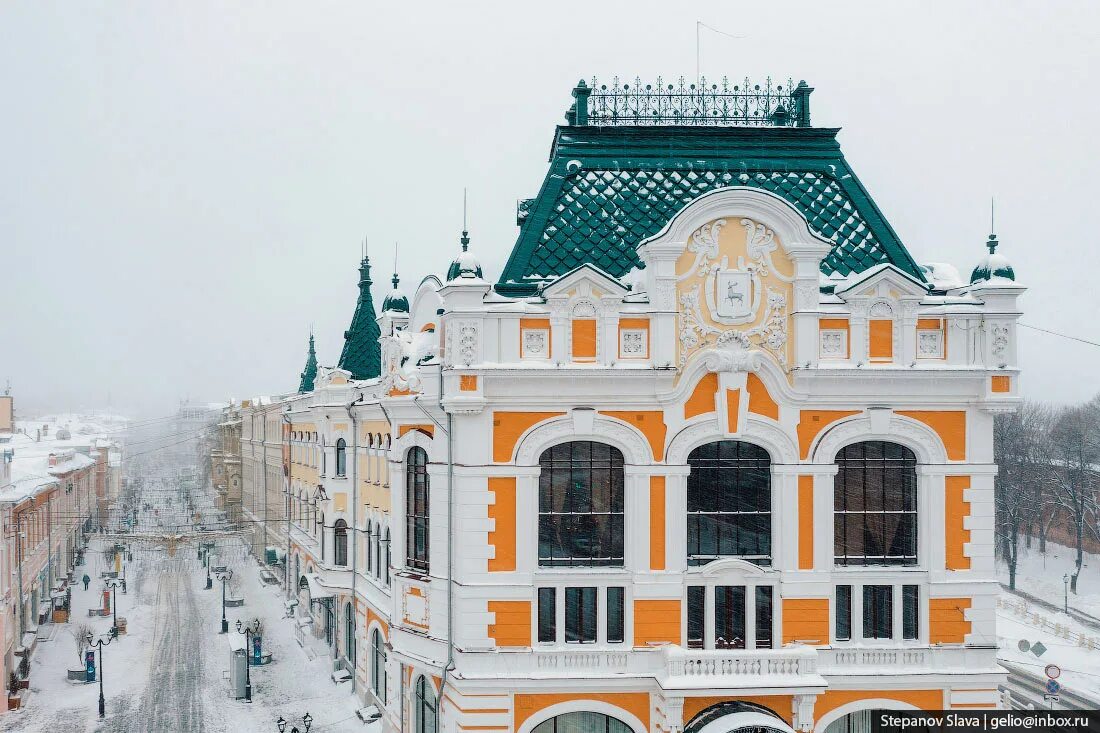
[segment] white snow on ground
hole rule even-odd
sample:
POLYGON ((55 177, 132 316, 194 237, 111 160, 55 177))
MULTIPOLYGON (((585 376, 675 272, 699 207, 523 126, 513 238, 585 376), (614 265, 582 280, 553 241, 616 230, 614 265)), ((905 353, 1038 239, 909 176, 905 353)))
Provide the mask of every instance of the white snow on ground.
MULTIPOLYGON (((1076 554, 1073 548, 1050 542, 1046 545, 1046 554, 1038 552, 1038 539, 1034 540, 1030 550, 1025 547, 1021 537, 1018 562, 1016 588, 1052 603, 1063 605, 1065 588, 1063 578, 1065 574, 1073 572, 1076 554)), ((1100 619, 1100 555, 1085 553, 1082 571, 1078 583, 1078 593, 1069 595, 1069 606, 1100 619)), ((1004 585, 1008 584, 1008 571, 1006 563, 999 563, 998 570, 999 579, 1004 585)))
MULTIPOLYGON (((1041 675, 1047 664, 1057 664, 1063 671, 1059 680, 1065 689, 1100 700, 1100 630, 1066 615, 1030 602, 1005 590, 999 600, 997 616, 1000 658, 1041 675), (1021 639, 1031 643, 1040 642, 1048 649, 1041 657, 1019 650, 1018 645, 1021 639)), ((1046 555, 1038 553, 1037 540, 1029 552, 1021 545, 1017 576, 1017 588, 1049 603, 1062 607, 1064 600, 1063 574, 1072 572, 1075 555, 1073 549, 1048 542, 1046 555)), ((1100 618, 1100 567, 1097 556, 1086 555, 1079 583, 1079 595, 1069 595, 1069 607, 1100 618)), ((1007 567, 1001 564, 999 568, 1000 580, 1006 584, 1008 579, 1007 567)))
POLYGON ((252 668, 253 704, 230 699, 228 679, 229 639, 220 632, 221 596, 219 583, 205 591, 205 574, 193 548, 183 546, 174 558, 167 558, 162 550, 134 550, 134 560, 127 566, 128 595, 118 594, 119 615, 128 618, 128 633, 104 647, 107 718, 98 720, 98 684, 69 683, 65 672, 78 664, 76 647, 68 628, 90 620, 97 632, 105 634, 111 624, 110 618, 87 619, 87 607, 98 606, 104 556, 89 551, 86 565, 78 569, 77 581, 85 571, 94 579, 87 593, 80 582, 74 587, 72 623, 53 625, 54 639, 38 643, 30 674, 32 694, 27 709, 0 716, 0 731, 50 732, 61 730, 79 732, 158 730, 246 733, 273 730, 280 714, 294 725, 306 711, 314 717, 313 732, 367 731, 355 715, 356 705, 347 683, 336 685, 330 679, 331 660, 322 654, 311 660, 294 638, 292 620, 283 618, 282 588, 260 584, 258 567, 242 550, 222 552, 241 579, 246 606, 226 610, 232 634, 238 617, 247 623, 258 616, 264 623, 264 649, 275 656, 272 664, 252 668))

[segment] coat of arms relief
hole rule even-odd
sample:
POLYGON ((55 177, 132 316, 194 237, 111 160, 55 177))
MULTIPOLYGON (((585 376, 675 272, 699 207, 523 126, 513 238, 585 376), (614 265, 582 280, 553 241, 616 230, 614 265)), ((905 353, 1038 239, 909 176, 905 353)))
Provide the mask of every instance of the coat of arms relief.
POLYGON ((699 227, 692 233, 685 252, 693 256, 691 265, 677 276, 679 318, 680 366, 684 366, 693 353, 708 346, 738 351, 746 351, 758 348, 770 353, 780 365, 787 367, 788 327, 787 323, 788 299, 794 277, 777 268, 772 255, 780 248, 775 233, 763 224, 747 218, 742 218, 743 239, 722 231, 728 224, 728 219, 719 219, 699 227))

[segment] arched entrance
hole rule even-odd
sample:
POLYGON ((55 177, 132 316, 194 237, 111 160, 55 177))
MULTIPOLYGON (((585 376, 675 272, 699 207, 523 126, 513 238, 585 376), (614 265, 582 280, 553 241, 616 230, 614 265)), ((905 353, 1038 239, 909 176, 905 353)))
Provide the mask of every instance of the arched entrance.
POLYGON ((714 705, 697 714, 684 728, 684 733, 794 733, 794 729, 773 711, 763 706, 741 701, 731 701, 714 705))

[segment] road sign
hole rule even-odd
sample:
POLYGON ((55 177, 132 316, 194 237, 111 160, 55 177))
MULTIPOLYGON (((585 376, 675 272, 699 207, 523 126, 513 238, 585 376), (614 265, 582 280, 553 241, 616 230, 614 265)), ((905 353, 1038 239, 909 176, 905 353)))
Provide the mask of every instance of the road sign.
POLYGON ((1060 667, 1054 664, 1050 664, 1045 667, 1044 671, 1047 677, 1052 680, 1059 678, 1061 671, 1060 667))
POLYGON ((1031 648, 1031 644, 1028 640, 1022 639, 1018 641, 1018 649, 1022 652, 1029 652, 1031 648))
POLYGON ((1061 687, 1057 681, 1053 679, 1049 679, 1046 684, 1047 691, 1051 694, 1056 694, 1060 691, 1061 687))
POLYGON ((1040 657, 1048 650, 1041 642, 1037 642, 1031 646, 1031 651, 1036 657, 1040 657))
POLYGON ((1060 698, 1058 695, 1046 694, 1048 695, 1044 695, 1044 700, 1052 703, 1054 702, 1058 702, 1060 698))

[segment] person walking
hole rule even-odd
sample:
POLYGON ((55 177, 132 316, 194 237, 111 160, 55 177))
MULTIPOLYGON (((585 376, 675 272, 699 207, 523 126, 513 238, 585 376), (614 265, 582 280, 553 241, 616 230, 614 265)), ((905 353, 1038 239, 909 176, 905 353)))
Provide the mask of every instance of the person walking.
POLYGON ((88 574, 84 573, 82 580, 84 585, 85 591, 87 591, 89 587, 90 581, 91 580, 88 574))

